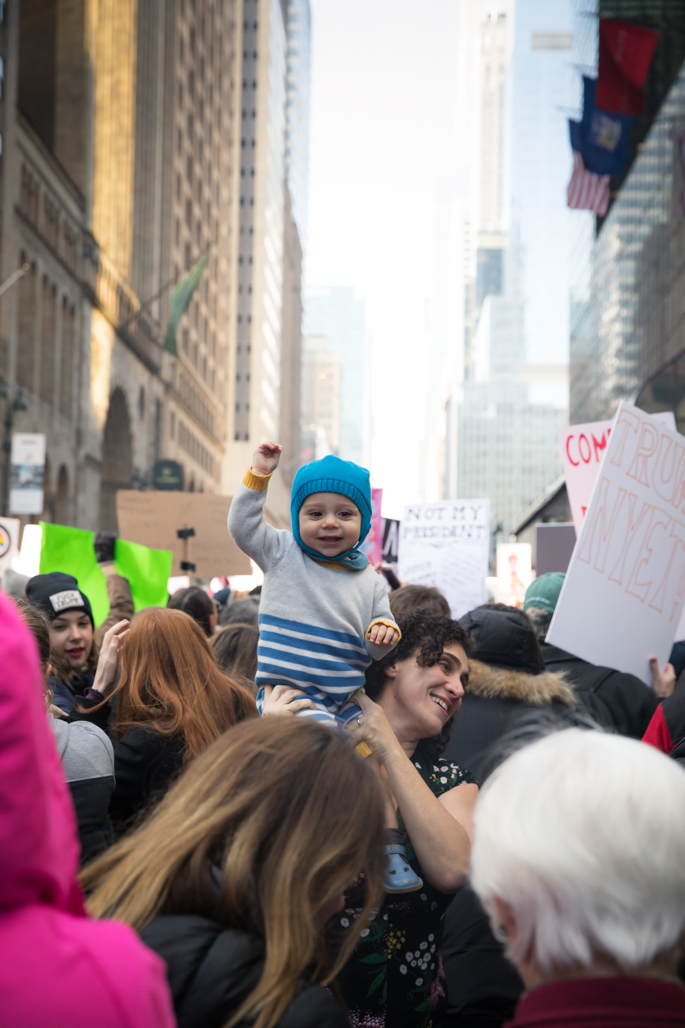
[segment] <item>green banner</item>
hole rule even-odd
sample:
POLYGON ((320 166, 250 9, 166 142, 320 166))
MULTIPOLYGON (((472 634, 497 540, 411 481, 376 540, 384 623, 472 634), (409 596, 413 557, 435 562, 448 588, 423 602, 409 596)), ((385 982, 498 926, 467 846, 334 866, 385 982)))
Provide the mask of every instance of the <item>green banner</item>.
POLYGON ((170 318, 165 337, 163 348, 174 356, 178 357, 178 352, 176 340, 176 333, 179 321, 187 309, 194 293, 210 260, 212 251, 210 247, 203 256, 190 270, 186 277, 170 292, 170 318))
POLYGON ((171 573, 173 552, 163 550, 151 549, 139 544, 117 539, 115 545, 115 565, 117 573, 129 580, 135 609, 137 611, 149 606, 166 606, 168 598, 167 583, 171 573))
POLYGON ((109 609, 109 603, 105 577, 97 562, 93 546, 94 532, 44 522, 40 522, 42 533, 40 560, 40 574, 58 571, 73 575, 77 579, 80 590, 87 595, 90 601, 96 626, 100 625, 106 619, 109 609))
MULTIPOLYGON (((109 603, 105 576, 97 563, 93 545, 94 533, 70 527, 41 522, 42 534, 40 561, 40 574, 58 571, 73 575, 77 579, 80 590, 87 595, 91 603, 96 627, 103 623, 109 611, 109 603)), ((135 543, 117 539, 115 545, 115 567, 118 574, 128 579, 136 612, 148 606, 165 606, 168 600, 167 581, 171 573, 172 551, 151 549, 135 543)))

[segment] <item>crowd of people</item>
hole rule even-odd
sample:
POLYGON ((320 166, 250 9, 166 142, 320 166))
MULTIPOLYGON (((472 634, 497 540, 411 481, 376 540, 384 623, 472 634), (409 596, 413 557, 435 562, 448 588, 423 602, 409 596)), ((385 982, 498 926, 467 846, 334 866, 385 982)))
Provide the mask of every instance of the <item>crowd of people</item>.
POLYGON ((89 599, 67 568, 30 579, 22 599, 0 598, 0 1023, 20 1027, 185 1028, 472 1028, 685 1025, 685 774, 685 682, 653 661, 651 688, 634 676, 589 664, 545 642, 564 576, 543 574, 528 590, 522 609, 489 602, 456 620, 438 589, 386 581, 360 556, 368 499, 362 469, 312 462, 293 486, 293 534, 266 526, 261 509, 281 449, 269 443, 257 453, 231 514, 231 532, 265 570, 264 586, 248 596, 193 586, 171 595, 167 606, 134 611, 127 581, 109 570, 110 614, 96 627, 89 599))

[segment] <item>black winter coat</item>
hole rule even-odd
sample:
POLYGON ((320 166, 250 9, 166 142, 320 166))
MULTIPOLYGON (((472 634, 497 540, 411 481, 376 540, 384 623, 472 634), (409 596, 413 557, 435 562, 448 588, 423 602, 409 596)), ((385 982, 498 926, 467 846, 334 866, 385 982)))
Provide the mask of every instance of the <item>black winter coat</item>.
MULTIPOLYGON (((168 915, 157 917, 141 934, 142 940, 167 963, 167 975, 179 1028, 221 1028, 256 985, 263 971, 264 959, 264 941, 239 930, 229 929, 203 917, 192 915, 168 915)), ((278 1024, 278 1028, 349 1028, 349 1021, 329 991, 316 984, 303 983, 278 1024)))
POLYGON ((126 730, 115 749, 115 787, 110 803, 110 816, 116 824, 117 835, 121 833, 140 812, 162 797, 183 766, 185 747, 183 737, 164 735, 150 727, 142 725, 134 725, 126 730))
POLYGON ((56 677, 49 677, 48 682, 48 688, 53 692, 53 704, 63 711, 68 722, 85 721, 92 723, 104 731, 108 731, 111 714, 111 704, 108 702, 101 705, 101 699, 92 699, 84 695, 87 689, 93 688, 94 672, 83 672, 73 676, 70 684, 56 677))
POLYGON ((491 929, 489 918, 471 887, 466 885, 457 893, 446 912, 442 945, 442 955, 447 987, 447 1007, 443 1019, 438 1021, 436 1028, 501 1028, 502 1024, 512 1018, 524 986, 514 966, 506 957, 503 945, 496 939, 491 929))
POLYGON ((579 702, 579 706, 605 727, 614 729, 621 734, 641 740, 659 703, 653 691, 636 676, 591 664, 554 646, 545 643, 542 647, 543 660, 548 670, 555 673, 563 672, 565 679, 573 685, 579 702))
POLYGON ((575 698, 573 689, 560 677, 549 672, 534 674, 509 668, 495 667, 471 658, 468 687, 459 711, 455 717, 451 735, 442 756, 444 760, 469 768, 479 784, 483 783, 501 759, 499 748, 500 741, 533 715, 543 712, 565 714, 574 709, 575 698))

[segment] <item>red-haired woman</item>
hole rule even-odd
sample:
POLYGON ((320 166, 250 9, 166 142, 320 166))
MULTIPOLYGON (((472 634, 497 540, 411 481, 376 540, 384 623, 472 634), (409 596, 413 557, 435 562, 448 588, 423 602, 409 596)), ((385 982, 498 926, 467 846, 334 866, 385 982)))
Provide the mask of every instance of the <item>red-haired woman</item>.
POLYGON ((219 670, 206 637, 193 619, 181 611, 163 608, 148 608, 134 618, 122 649, 120 680, 113 695, 119 694, 114 725, 116 739, 115 762, 116 785, 110 805, 110 818, 122 827, 163 794, 178 771, 228 729, 244 718, 257 715, 255 701, 246 690, 219 670))

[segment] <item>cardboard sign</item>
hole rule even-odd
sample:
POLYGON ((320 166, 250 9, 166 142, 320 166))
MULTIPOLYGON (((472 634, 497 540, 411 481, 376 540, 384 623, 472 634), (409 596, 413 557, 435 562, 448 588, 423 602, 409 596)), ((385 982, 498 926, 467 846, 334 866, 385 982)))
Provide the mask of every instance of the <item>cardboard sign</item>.
POLYGON ((194 576, 209 579, 217 575, 251 574, 250 559, 239 550, 230 537, 227 526, 227 519, 231 498, 207 493, 119 490, 117 494, 117 512, 119 533, 122 538, 153 548, 171 550, 173 554, 171 576, 185 574, 180 561, 188 561, 195 564, 194 576), (194 529, 194 535, 185 540, 178 538, 177 531, 189 528, 194 529))
POLYGON ((438 502, 413 505, 405 508, 399 531, 399 558, 398 575, 401 580, 409 583, 438 587, 448 601, 454 618, 458 618, 487 600, 485 580, 488 573, 490 506, 489 500, 444 500, 438 502))
POLYGON ((497 601, 518 608, 522 607, 526 591, 533 579, 532 566, 532 548, 530 544, 515 544, 497 544, 496 565, 497 575, 495 585, 497 601))
POLYGON ((590 662, 635 674, 647 684, 651 682, 648 659, 655 655, 662 666, 666 663, 685 602, 685 438, 635 407, 621 404, 606 446, 606 452, 547 637, 548 641, 590 662))
MULTIPOLYGON (((610 436, 613 421, 609 420, 571 426, 557 430, 561 450, 567 490, 574 525, 578 533, 585 517, 599 469, 603 459, 610 436)), ((675 415, 670 411, 647 415, 674 432, 676 430, 675 415)))

